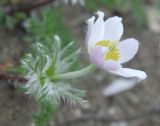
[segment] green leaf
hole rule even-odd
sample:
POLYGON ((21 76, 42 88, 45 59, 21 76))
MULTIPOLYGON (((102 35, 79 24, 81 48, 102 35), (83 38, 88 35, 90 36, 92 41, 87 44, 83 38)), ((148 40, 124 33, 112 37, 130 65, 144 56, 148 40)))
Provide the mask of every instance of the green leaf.
POLYGON ((68 103, 82 105, 83 101, 83 98, 85 94, 84 91, 78 90, 74 88, 71 87, 68 83, 68 81, 61 81, 53 80, 52 78, 58 74, 63 73, 70 72, 71 70, 70 68, 73 66, 76 61, 77 57, 79 54, 79 50, 68 53, 65 53, 72 48, 74 47, 73 42, 69 44, 62 48, 61 45, 61 41, 59 37, 55 36, 54 42, 51 43, 49 48, 47 45, 40 43, 35 43, 35 45, 34 45, 31 53, 26 55, 24 60, 23 58, 22 62, 23 66, 27 73, 25 77, 29 79, 25 87, 27 91, 27 93, 31 94, 36 97, 37 100, 45 103, 46 102, 53 106, 61 104, 61 100, 67 101, 68 103))
POLYGON ((62 9, 59 5, 58 7, 54 9, 48 8, 50 7, 44 8, 42 9, 40 13, 41 17, 37 14, 35 13, 32 14, 31 18, 26 21, 26 26, 25 24, 27 31, 31 34, 30 38, 31 42, 39 41, 43 43, 51 43, 53 38, 52 36, 56 34, 59 35, 63 42, 62 44, 65 45, 68 43, 65 43, 71 41, 71 36, 69 31, 65 26, 63 22, 63 16, 62 9))

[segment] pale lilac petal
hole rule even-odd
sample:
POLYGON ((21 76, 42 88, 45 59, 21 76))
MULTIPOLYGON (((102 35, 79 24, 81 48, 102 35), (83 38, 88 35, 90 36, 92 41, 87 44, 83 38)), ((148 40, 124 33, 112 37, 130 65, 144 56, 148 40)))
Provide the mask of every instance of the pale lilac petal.
POLYGON ((100 67, 102 67, 102 65, 104 61, 104 56, 106 52, 108 49, 104 47, 98 46, 95 47, 95 48, 91 50, 90 55, 90 57, 91 61, 100 67))
POLYGON ((119 70, 115 71, 110 71, 111 73, 122 76, 127 78, 129 79, 122 79, 115 81, 109 85, 109 86, 104 89, 103 94, 106 96, 112 96, 122 92, 128 90, 132 88, 141 81, 145 79, 146 79, 147 76, 145 72, 138 70, 136 70, 128 68, 120 68, 119 70))
POLYGON ((135 56, 138 51, 139 44, 137 40, 132 38, 128 39, 127 39, 120 42, 118 48, 119 49, 120 57, 119 62, 122 63, 126 62, 130 60, 135 56))
POLYGON ((104 96, 113 96, 120 93, 128 90, 134 87, 137 83, 135 82, 138 81, 134 78, 130 79, 119 79, 115 81, 114 81, 105 88, 104 88, 103 92, 104 96))
POLYGON ((105 32, 104 36, 105 40, 118 41, 119 41, 123 33, 123 29, 122 18, 117 16, 109 18, 105 21, 105 32))
POLYGON ((102 40, 103 40, 105 28, 104 19, 104 13, 99 11, 97 13, 98 17, 93 26, 92 33, 90 36, 89 40, 88 45, 89 50, 93 48, 97 42, 101 41, 102 40))
POLYGON ((122 76, 128 78, 137 78, 138 82, 139 81, 146 79, 147 76, 145 72, 143 71, 133 69, 127 68, 120 68, 120 69, 113 71, 108 71, 114 74, 122 76))
POLYGON ((87 20, 88 29, 87 30, 86 42, 87 44, 91 42, 91 38, 93 31, 93 27, 95 19, 95 17, 93 15, 91 18, 87 20))
POLYGON ((105 71, 109 71, 112 70, 110 71, 118 70, 121 66, 119 62, 113 61, 105 61, 103 65, 103 69, 107 70, 105 71))

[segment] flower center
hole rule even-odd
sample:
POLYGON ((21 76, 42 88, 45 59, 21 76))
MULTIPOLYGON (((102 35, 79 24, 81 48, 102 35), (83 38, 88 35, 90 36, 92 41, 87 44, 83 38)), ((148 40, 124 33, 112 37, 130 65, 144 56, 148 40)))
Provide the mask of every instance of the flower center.
POLYGON ((108 41, 110 40, 105 41, 107 40, 103 40, 96 43, 96 45, 107 47, 109 50, 105 55, 104 58, 105 61, 110 60, 114 61, 118 61, 119 57, 120 57, 118 48, 117 45, 118 47, 118 42, 108 41))

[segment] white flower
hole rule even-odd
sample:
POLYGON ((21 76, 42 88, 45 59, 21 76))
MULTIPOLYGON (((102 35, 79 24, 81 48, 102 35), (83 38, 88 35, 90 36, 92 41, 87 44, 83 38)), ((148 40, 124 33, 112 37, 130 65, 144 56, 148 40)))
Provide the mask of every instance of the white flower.
POLYGON ((135 82, 137 82, 136 78, 131 78, 133 79, 119 79, 115 81, 113 81, 110 85, 103 89, 103 92, 104 96, 113 96, 117 94, 130 89, 134 87, 137 83, 135 82))
POLYGON ((123 29, 122 18, 117 16, 111 17, 104 21, 104 13, 100 11, 97 12, 98 17, 96 21, 94 16, 92 17, 87 21, 88 25, 88 30, 86 40, 87 45, 89 54, 91 61, 95 64, 100 68, 104 69, 109 72, 113 74, 119 75, 128 78, 134 78, 138 81, 145 79, 147 76, 145 72, 128 68, 124 68, 123 69, 122 64, 132 59, 136 54, 138 50, 139 44, 137 40, 133 38, 131 38, 124 40, 120 41, 121 37, 123 33, 123 29))

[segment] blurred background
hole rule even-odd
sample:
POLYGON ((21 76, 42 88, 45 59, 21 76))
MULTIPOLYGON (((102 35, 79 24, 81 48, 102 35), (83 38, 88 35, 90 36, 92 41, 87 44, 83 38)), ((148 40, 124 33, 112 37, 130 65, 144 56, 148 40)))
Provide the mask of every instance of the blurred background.
MULTIPOLYGON (((105 12, 106 18, 110 16, 117 15, 123 17, 124 31, 123 38, 135 37, 140 43, 140 48, 138 53, 132 61, 124 65, 133 68, 143 70, 147 73, 148 78, 140 83, 134 88, 110 98, 106 97, 102 94, 102 90, 110 83, 118 77, 109 74, 102 70, 98 70, 91 75, 77 80, 75 85, 76 87, 87 91, 87 99, 90 101, 83 107, 72 107, 68 105, 62 104, 55 116, 48 126, 110 126, 160 126, 160 85, 159 83, 160 79, 159 74, 160 76, 160 0, 84 0, 84 3, 79 0, 75 4, 70 1, 66 3, 62 0, 0 0, 0 73, 11 73, 15 75, 23 75, 24 73, 20 67, 20 61, 26 52, 30 52, 31 44, 37 41, 52 41, 51 39, 53 34, 58 34, 62 39, 64 45, 71 41, 75 40, 75 48, 81 48, 81 55, 77 64, 75 67, 83 67, 90 63, 85 44, 85 37, 87 28, 86 25, 86 20, 89 18, 98 10, 105 12)), ((33 97, 26 95, 19 90, 19 86, 23 84, 13 80, 0 78, 0 126, 32 126, 32 115, 36 110, 36 103, 33 97)))

